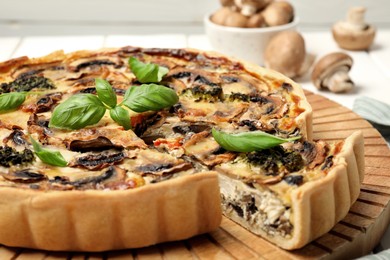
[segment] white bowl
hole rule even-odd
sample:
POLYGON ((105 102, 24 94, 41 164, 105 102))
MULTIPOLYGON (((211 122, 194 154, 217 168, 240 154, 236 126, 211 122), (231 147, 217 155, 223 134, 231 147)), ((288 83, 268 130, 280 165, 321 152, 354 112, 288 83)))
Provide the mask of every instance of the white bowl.
POLYGON ((284 25, 259 28, 240 28, 217 25, 210 20, 211 14, 209 14, 204 17, 204 22, 206 34, 214 50, 218 52, 260 65, 264 65, 263 53, 270 39, 276 34, 282 31, 291 30, 295 30, 299 22, 299 18, 295 17, 293 21, 284 25))

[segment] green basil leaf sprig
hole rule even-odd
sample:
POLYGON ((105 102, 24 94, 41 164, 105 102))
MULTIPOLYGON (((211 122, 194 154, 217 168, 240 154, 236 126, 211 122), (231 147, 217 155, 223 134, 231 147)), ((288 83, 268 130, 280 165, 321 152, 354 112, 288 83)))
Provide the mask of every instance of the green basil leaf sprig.
POLYGON ((95 78, 95 85, 98 97, 102 102, 111 108, 115 108, 115 107, 117 103, 117 97, 111 85, 105 80, 97 78, 96 80, 95 78))
POLYGON ((98 123, 105 114, 106 108, 103 104, 98 97, 92 94, 78 94, 72 96, 56 107, 53 112, 48 126, 61 129, 69 129, 71 130, 84 128, 84 127, 98 123))
POLYGON ((131 129, 131 123, 129 111, 124 108, 120 106, 113 107, 115 108, 110 109, 110 115, 113 120, 120 125, 124 127, 125 130, 131 129))
POLYGON ((21 105, 22 105, 26 98, 26 94, 21 92, 11 92, 9 93, 5 93, 0 95, 0 113, 11 111, 16 109, 21 105))
POLYGON ((39 143, 31 137, 30 138, 31 142, 33 146, 34 152, 38 157, 43 162, 50 165, 56 166, 63 167, 67 166, 67 162, 59 151, 54 151, 47 149, 43 148, 40 143, 39 143))
POLYGON ((146 64, 133 57, 130 57, 129 61, 129 65, 131 70, 134 74, 139 82, 144 83, 157 83, 161 81, 164 76, 168 73, 168 69, 164 67, 162 67, 156 64, 150 63, 146 64))
POLYGON ((285 138, 287 139, 277 137, 261 131, 256 131, 239 133, 235 134, 230 134, 219 131, 213 128, 212 133, 213 137, 220 146, 229 151, 242 152, 251 152, 271 148, 286 142, 297 140, 301 138, 300 136, 289 138, 285 138))
POLYGON ((179 98, 174 90, 164 86, 155 84, 143 84, 140 86, 133 86, 127 89, 124 99, 122 103, 124 105, 136 112, 143 112, 151 110, 152 111, 157 111, 163 108, 172 106, 178 102, 179 98))
POLYGON ((96 79, 97 96, 92 94, 79 94, 72 96, 56 107, 53 112, 49 123, 49 127, 72 130, 80 129, 98 123, 104 115, 108 109, 111 118, 117 123, 122 126, 127 130, 131 128, 131 122, 128 108, 136 112, 155 111, 174 105, 179 99, 175 91, 162 85, 152 84, 144 84, 140 86, 132 86, 126 92, 123 101, 117 105, 117 98, 111 85, 106 81, 102 79, 96 79))

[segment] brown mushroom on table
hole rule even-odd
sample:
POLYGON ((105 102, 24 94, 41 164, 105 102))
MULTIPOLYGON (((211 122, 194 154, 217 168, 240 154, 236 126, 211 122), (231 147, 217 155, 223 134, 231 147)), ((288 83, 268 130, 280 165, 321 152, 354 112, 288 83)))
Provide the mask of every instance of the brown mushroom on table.
POLYGON ((215 12, 211 17, 211 21, 218 25, 236 27, 246 27, 248 22, 248 18, 240 13, 232 10, 228 7, 222 7, 222 8, 215 12))
POLYGON ((335 24, 332 29, 332 33, 335 40, 341 48, 351 50, 364 50, 368 49, 371 45, 375 37, 376 29, 372 26, 364 22, 364 16, 366 9, 363 7, 352 7, 348 12, 346 21, 340 21, 335 24))
POLYGON ((294 9, 293 7, 290 3, 282 1, 276 1, 278 2, 273 2, 268 5, 262 12, 262 14, 264 18, 267 25, 268 26, 276 26, 290 23, 293 19, 294 17, 294 9))
POLYGON ((294 31, 284 31, 276 35, 271 39, 266 48, 264 53, 265 65, 266 67, 277 71, 291 78, 295 78, 304 74, 309 68, 312 62, 313 58, 311 55, 306 54, 305 44, 304 39, 298 32, 294 31))
POLYGON ((333 92, 346 92, 350 90, 354 87, 354 83, 350 78, 348 74, 351 68, 353 63, 353 59, 347 54, 339 52, 334 52, 336 53, 331 53, 321 58, 316 64, 312 72, 312 81, 315 86, 319 89, 328 89, 333 92))

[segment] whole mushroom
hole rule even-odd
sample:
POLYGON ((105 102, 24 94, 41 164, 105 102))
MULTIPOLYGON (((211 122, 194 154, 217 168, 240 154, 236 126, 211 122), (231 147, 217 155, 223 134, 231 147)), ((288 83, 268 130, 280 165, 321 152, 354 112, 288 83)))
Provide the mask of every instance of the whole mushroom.
POLYGON ((222 7, 222 8, 215 12, 211 17, 211 21, 219 25, 235 27, 246 27, 248 23, 248 18, 240 13, 234 11, 227 7, 222 7))
POLYGON ((231 9, 236 11, 237 8, 234 1, 236 0, 220 0, 220 3, 222 7, 227 7, 231 8, 231 9))
POLYGON ((353 60, 348 54, 340 52, 334 52, 336 53, 331 53, 321 58, 316 64, 313 69, 312 74, 312 82, 318 89, 322 89, 326 88, 335 93, 342 92, 346 92, 350 90, 354 87, 354 83, 350 78, 348 74, 353 64, 353 60))
POLYGON ((365 24, 364 16, 366 9, 363 7, 352 7, 348 12, 346 21, 340 21, 335 24, 332 28, 332 33, 335 40, 341 48, 349 50, 364 50, 368 49, 371 45, 375 37, 376 29, 372 26, 366 23, 365 24))
POLYGON ((250 17, 249 17, 247 25, 248 28, 257 28, 264 27, 266 26, 264 18, 262 14, 260 13, 256 13, 258 14, 255 14, 250 17))
POLYGON ((289 23, 293 20, 294 14, 294 10, 293 6, 289 3, 284 1, 276 1, 278 2, 273 2, 266 7, 262 12, 264 18, 267 25, 268 26, 276 26, 285 24, 289 23))
POLYGON ((255 14, 260 10, 264 8, 265 6, 269 4, 270 0, 234 0, 234 2, 237 8, 240 10, 241 14, 245 15, 246 16, 251 16, 255 14))
POLYGON ((307 71, 310 66, 312 62, 312 57, 309 57, 306 53, 305 43, 303 38, 298 32, 294 31, 284 31, 276 35, 271 39, 266 48, 264 53, 265 65, 266 67, 280 72, 288 77, 293 78, 303 75, 307 71))

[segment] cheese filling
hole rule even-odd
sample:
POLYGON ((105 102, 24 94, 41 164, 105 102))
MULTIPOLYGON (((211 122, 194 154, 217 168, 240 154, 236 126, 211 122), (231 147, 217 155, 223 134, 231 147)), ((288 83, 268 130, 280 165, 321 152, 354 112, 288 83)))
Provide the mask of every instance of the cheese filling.
POLYGON ((220 176, 220 185, 222 206, 223 212, 226 216, 235 220, 248 229, 260 235, 263 232, 270 236, 280 236, 284 238, 291 238, 293 230, 293 226, 290 220, 291 209, 283 204, 283 202, 273 193, 269 190, 262 190, 251 187, 240 181, 232 179, 222 174, 220 176))

